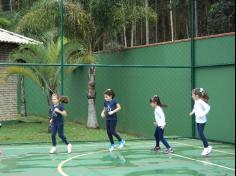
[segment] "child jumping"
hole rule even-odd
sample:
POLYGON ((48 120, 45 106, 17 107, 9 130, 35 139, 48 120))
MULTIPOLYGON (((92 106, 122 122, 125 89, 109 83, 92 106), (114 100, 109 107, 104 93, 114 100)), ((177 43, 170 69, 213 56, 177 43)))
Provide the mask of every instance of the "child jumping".
POLYGON ((164 137, 164 130, 166 125, 165 116, 164 111, 163 113, 163 108, 167 107, 167 106, 162 104, 159 96, 155 95, 150 100, 150 106, 155 109, 155 111, 154 113, 156 122, 153 123, 157 126, 156 127, 155 134, 154 134, 156 141, 156 145, 154 149, 154 151, 160 152, 159 151, 161 150, 160 145, 160 140, 166 148, 165 153, 168 154, 173 153, 173 149, 172 148, 164 137))
POLYGON ((117 121, 118 121, 117 114, 121 109, 121 107, 119 103, 113 98, 115 98, 115 94, 113 90, 109 89, 104 92, 104 98, 105 100, 104 104, 104 108, 101 114, 102 119, 103 118, 106 118, 106 123, 107 133, 110 141, 110 145, 109 150, 111 152, 115 149, 115 145, 113 137, 114 136, 118 139, 119 143, 119 144, 118 148, 121 149, 124 147, 125 143, 125 142, 116 131, 117 121))
POLYGON ((204 134, 205 124, 206 126, 207 121, 207 117, 206 117, 210 110, 210 106, 208 104, 209 97, 206 91, 202 88, 197 88, 192 91, 192 97, 195 102, 193 111, 190 114, 191 117, 194 113, 195 114, 196 118, 197 127, 199 136, 203 143, 204 147, 204 149, 201 155, 204 156, 205 156, 209 155, 212 151, 212 146, 209 146, 208 142, 204 134))
POLYGON ((50 154, 52 154, 56 153, 56 134, 58 133, 62 141, 67 145, 67 149, 68 153, 71 153, 72 151, 72 146, 67 140, 64 134, 64 122, 63 117, 67 116, 67 112, 65 111, 64 106, 62 103, 68 103, 69 101, 67 97, 61 97, 57 94, 53 94, 51 99, 52 103, 50 110, 50 114, 51 118, 50 122, 51 126, 51 130, 52 146, 53 144, 51 151, 50 149, 50 154))

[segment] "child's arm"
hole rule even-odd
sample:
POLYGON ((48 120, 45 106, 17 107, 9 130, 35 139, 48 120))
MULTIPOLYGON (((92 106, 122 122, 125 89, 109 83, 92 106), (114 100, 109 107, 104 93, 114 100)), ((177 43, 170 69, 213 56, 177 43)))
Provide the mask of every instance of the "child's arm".
POLYGON ((165 125, 165 115, 163 111, 159 109, 160 110, 156 109, 158 110, 155 110, 155 118, 157 126, 158 126, 158 122, 159 121, 161 122, 159 124, 161 124, 161 126, 159 126, 160 128, 164 129, 165 127, 164 123, 165 125))
POLYGON ((112 115, 120 111, 121 109, 121 105, 119 104, 117 104, 116 109, 107 113, 110 115, 112 115))
POLYGON ((57 108, 56 107, 55 112, 56 112, 60 114, 65 117, 67 116, 67 112, 64 110, 62 111, 57 108))
POLYGON ((206 102, 202 101, 201 102, 201 106, 202 106, 204 110, 200 115, 200 117, 202 117, 206 116, 209 112, 211 108, 206 102))
POLYGON ((191 115, 195 114, 195 106, 192 111, 192 112, 189 113, 189 116, 193 116, 191 115))
POLYGON ((105 106, 103 110, 101 113, 101 117, 104 118, 105 118, 106 114, 105 116, 105 106))
POLYGON ((191 116, 196 113, 195 112, 194 110, 188 114, 190 115, 188 116, 191 116))

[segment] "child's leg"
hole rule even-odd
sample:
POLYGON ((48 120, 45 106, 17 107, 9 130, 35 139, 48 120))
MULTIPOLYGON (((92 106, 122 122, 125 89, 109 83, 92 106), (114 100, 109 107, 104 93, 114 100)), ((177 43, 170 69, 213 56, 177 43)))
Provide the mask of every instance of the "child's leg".
POLYGON ((115 144, 114 141, 111 130, 111 120, 106 120, 106 122, 107 134, 111 144, 114 145, 115 144))
POLYGON ((163 129, 159 127, 158 126, 158 130, 159 138, 160 140, 167 149, 170 149, 171 147, 167 141, 164 137, 164 129, 163 129))
POLYGON ((114 135, 119 141, 120 143, 122 140, 122 139, 118 133, 116 132, 117 120, 111 120, 111 129, 110 127, 112 135, 114 135))
POLYGON ((155 132, 154 136, 156 140, 156 148, 159 148, 160 146, 160 140, 158 131, 159 131, 157 126, 155 132))
POLYGON ((205 123, 203 124, 199 124, 198 122, 197 127, 199 136, 203 143, 204 147, 204 148, 208 148, 209 146, 206 138, 204 134, 204 129, 206 124, 205 123))
POLYGON ((52 143, 53 147, 56 147, 56 137, 57 129, 57 125, 52 125, 51 128, 51 133, 52 143))
POLYGON ((60 125, 58 125, 58 132, 60 139, 61 137, 62 142, 66 144, 67 146, 69 143, 66 138, 64 134, 64 125, 62 124, 60 125))

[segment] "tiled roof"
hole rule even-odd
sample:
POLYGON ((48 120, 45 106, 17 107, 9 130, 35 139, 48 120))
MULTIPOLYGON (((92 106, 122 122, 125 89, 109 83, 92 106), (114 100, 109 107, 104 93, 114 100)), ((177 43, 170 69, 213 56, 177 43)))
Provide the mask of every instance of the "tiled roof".
POLYGON ((8 43, 23 44, 37 44, 41 43, 37 41, 23 36, 16 33, 11 32, 3 29, 1 27, 0 29, 0 42, 8 43))

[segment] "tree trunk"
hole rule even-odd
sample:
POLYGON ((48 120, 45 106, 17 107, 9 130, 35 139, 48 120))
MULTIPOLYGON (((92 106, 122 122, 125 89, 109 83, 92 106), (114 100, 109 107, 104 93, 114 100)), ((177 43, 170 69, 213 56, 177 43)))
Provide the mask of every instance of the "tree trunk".
POLYGON ((131 32, 131 47, 135 46, 134 45, 134 35, 135 25, 136 24, 132 23, 131 32))
MULTIPOLYGON (((157 44, 158 42, 158 20, 156 20, 155 29, 155 40, 157 44)), ((155 11, 158 15, 158 7, 157 0, 155 0, 155 11)))
POLYGON ((148 9, 149 5, 148 0, 145 0, 146 15, 146 43, 148 46, 149 42, 149 22, 148 13, 148 9))
POLYGON ((170 16, 171 30, 171 40, 174 41, 174 28, 173 15, 173 11, 172 0, 170 0, 170 16))
POLYGON ((124 47, 127 48, 128 47, 127 42, 126 28, 125 24, 123 27, 124 43, 124 47))
POLYGON ((13 5, 12 0, 9 0, 9 4, 11 13, 13 13, 13 5))
POLYGON ((26 104, 25 89, 25 79, 23 75, 20 79, 21 91, 21 116, 27 116, 26 104))
POLYGON ((96 114, 96 90, 95 73, 95 67, 90 67, 89 70, 89 74, 88 91, 88 116, 87 127, 90 128, 94 129, 98 129, 99 127, 96 114))
POLYGON ((197 0, 194 1, 195 5, 194 3, 195 7, 195 13, 194 11, 195 15, 195 29, 196 37, 198 37, 198 7, 197 0))

